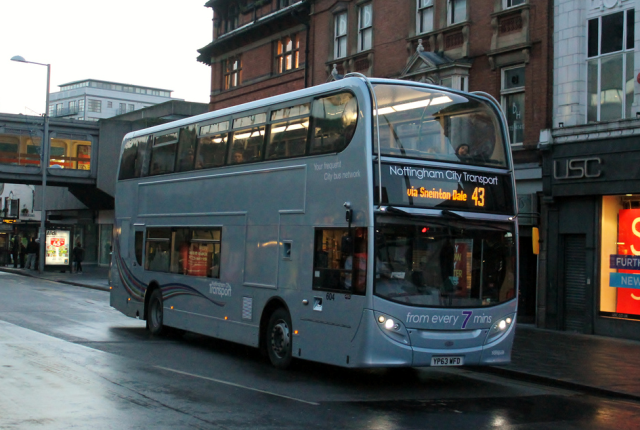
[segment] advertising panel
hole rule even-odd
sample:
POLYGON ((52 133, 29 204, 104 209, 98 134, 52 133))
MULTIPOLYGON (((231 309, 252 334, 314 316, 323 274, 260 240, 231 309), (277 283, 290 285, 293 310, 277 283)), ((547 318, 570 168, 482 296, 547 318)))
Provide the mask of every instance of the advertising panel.
POLYGON ((66 230, 46 230, 46 255, 45 264, 57 266, 69 265, 70 253, 70 231, 66 230))
POLYGON ((188 274, 192 276, 200 276, 202 277, 207 276, 207 271, 210 266, 211 258, 207 244, 199 243, 192 243, 189 248, 188 259, 189 270, 188 274))

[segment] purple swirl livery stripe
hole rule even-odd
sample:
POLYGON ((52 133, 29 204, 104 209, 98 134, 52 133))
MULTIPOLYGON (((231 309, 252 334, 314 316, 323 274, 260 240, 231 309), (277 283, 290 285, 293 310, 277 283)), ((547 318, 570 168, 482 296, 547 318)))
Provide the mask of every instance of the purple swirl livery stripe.
POLYGON ((210 299, 198 291, 188 285, 176 283, 172 283, 168 284, 165 284, 160 287, 162 291, 163 300, 167 300, 174 297, 182 295, 189 295, 203 298, 208 301, 220 307, 224 307, 226 303, 210 299))
MULTIPOLYGON (((131 272, 121 257, 119 251, 119 240, 116 241, 116 263, 118 270, 118 275, 125 289, 134 300, 139 302, 143 302, 147 288, 145 283, 136 278, 131 272)), ((159 286, 162 292, 163 300, 167 300, 182 295, 188 295, 202 298, 219 307, 224 307, 226 303, 210 299, 195 289, 185 284, 175 283, 170 283, 159 286)))
POLYGON ((133 276, 121 257, 119 251, 119 239, 116 239, 116 264, 118 271, 118 275, 125 289, 134 300, 140 302, 144 301, 144 296, 147 288, 145 284, 133 276))

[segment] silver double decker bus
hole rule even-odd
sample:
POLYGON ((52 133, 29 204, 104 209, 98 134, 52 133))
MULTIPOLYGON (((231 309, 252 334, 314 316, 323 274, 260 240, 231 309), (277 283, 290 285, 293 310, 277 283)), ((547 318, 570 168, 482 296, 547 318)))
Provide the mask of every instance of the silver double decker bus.
POLYGON ((514 173, 504 116, 495 100, 483 93, 472 94, 414 82, 348 76, 341 80, 126 134, 123 141, 116 191, 116 226, 111 278, 110 305, 131 317, 143 318, 153 336, 174 328, 261 348, 276 367, 285 368, 296 358, 349 367, 445 366, 502 364, 510 362, 517 307, 517 222, 514 173))

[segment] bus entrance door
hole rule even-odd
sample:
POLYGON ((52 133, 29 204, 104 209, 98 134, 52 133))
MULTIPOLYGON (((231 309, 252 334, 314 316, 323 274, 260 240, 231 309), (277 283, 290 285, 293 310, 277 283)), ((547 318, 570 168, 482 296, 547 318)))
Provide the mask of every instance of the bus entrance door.
POLYGON ((133 241, 133 255, 131 259, 131 269, 132 273, 135 278, 139 279, 143 273, 143 260, 144 238, 145 226, 140 224, 134 224, 133 241))
POLYGON ((300 352, 301 358, 310 357, 316 361, 342 366, 347 366, 354 360, 353 341, 360 322, 363 308, 365 304, 365 296, 338 292, 330 292, 312 291, 312 298, 302 311, 301 328, 306 334, 305 339, 309 341, 304 343, 300 352))

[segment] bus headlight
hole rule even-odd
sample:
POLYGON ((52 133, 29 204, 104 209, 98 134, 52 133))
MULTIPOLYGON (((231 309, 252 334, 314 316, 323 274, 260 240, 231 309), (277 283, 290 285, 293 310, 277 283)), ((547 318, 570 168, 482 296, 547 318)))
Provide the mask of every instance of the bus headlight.
POLYGON ((399 326, 398 325, 393 319, 390 318, 386 320, 384 324, 386 329, 391 330, 397 330, 399 326))
POLYGON ((488 335, 486 339, 485 344, 493 342, 497 340, 505 334, 514 322, 516 316, 512 314, 508 316, 501 319, 492 325, 488 335))
POLYGON ((397 319, 381 313, 375 312, 376 321, 378 322, 378 326, 384 334, 388 336, 394 340, 402 343, 408 345, 410 344, 409 339, 408 333, 406 329, 402 323, 397 319))

